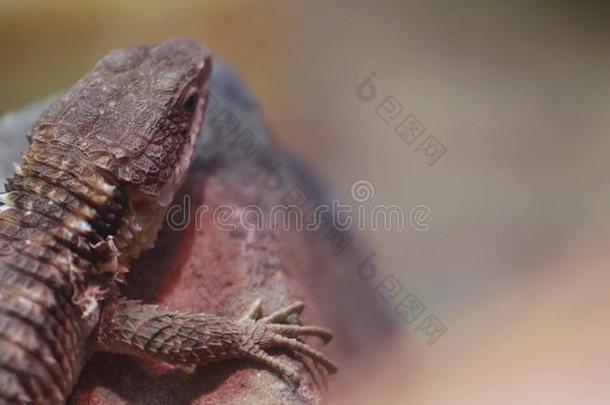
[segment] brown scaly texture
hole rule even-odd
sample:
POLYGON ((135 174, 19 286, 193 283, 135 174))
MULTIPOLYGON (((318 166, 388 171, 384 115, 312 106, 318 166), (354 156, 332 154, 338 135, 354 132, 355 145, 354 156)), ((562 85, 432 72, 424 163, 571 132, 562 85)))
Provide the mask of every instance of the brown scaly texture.
POLYGON ((285 347, 311 357, 333 372, 336 367, 321 354, 293 337, 311 334, 329 341, 331 333, 321 328, 280 324, 290 315, 302 311, 303 305, 298 303, 259 320, 260 302, 240 320, 201 314, 178 313, 118 298, 117 287, 130 260, 152 244, 161 225, 164 212, 183 180, 193 154, 194 144, 202 122, 211 65, 209 53, 202 45, 190 40, 171 40, 157 45, 115 50, 103 58, 94 69, 48 109, 34 125, 29 135, 30 145, 1 199, 4 205, 0 206, 0 400, 9 403, 62 403, 71 391, 90 352, 97 349, 149 357, 188 368, 211 361, 237 357, 250 357, 269 366, 294 382, 298 382, 298 375, 293 369, 267 354, 266 350, 275 347, 285 347))

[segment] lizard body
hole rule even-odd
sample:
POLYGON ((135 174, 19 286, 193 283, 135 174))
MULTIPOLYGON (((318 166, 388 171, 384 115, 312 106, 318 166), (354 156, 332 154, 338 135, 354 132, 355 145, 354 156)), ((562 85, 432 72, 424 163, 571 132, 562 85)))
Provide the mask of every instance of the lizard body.
POLYGON ((295 369, 266 353, 272 347, 284 347, 312 358, 331 372, 337 371, 335 365, 320 353, 295 338, 308 335, 330 340, 331 332, 319 327, 282 324, 289 315, 302 312, 303 304, 299 302, 261 319, 259 301, 241 318, 227 318, 213 315, 174 312, 120 297, 117 289, 131 261, 152 245, 163 222, 165 210, 183 181, 193 156, 195 143, 203 119, 211 70, 211 57, 206 48, 195 41, 176 39, 153 45, 114 50, 99 61, 92 71, 47 109, 28 133, 30 145, 0 198, 0 310, 0 403, 63 403, 72 390, 89 355, 98 350, 148 357, 186 368, 230 358, 249 358, 263 363, 297 384, 299 377, 295 369))

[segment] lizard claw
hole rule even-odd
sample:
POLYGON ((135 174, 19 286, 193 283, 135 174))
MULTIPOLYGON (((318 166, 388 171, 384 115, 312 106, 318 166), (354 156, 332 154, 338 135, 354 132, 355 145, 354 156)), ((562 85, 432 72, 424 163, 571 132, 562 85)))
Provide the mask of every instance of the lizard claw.
POLYGON ((241 319, 241 320, 250 319, 255 320, 260 318, 261 311, 262 307, 262 300, 259 298, 254 301, 249 308, 244 314, 241 319))
POLYGON ((266 323, 282 322, 286 322, 288 317, 292 315, 300 315, 306 305, 300 301, 293 302, 294 303, 274 312, 266 317, 265 317, 260 320, 266 323))
POLYGON ((298 387, 300 380, 298 372, 284 361, 271 356, 268 352, 269 349, 279 348, 295 352, 310 358, 321 365, 331 374, 337 373, 337 366, 323 354, 310 346, 296 339, 303 336, 315 336, 327 343, 332 339, 332 333, 327 329, 316 326, 304 326, 285 323, 288 317, 300 314, 304 308, 304 303, 296 302, 265 317, 257 319, 255 314, 260 313, 261 300, 256 300, 241 320, 247 324, 248 333, 247 344, 244 348, 248 356, 266 365, 286 378, 294 385, 298 387))

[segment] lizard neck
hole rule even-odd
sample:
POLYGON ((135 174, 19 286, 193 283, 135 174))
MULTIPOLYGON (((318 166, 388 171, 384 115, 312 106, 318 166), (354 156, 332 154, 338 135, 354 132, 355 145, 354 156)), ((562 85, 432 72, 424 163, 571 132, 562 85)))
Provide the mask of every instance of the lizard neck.
POLYGON ((7 193, 3 199, 7 207, 14 207, 45 220, 46 227, 39 229, 43 235, 53 235, 53 240, 69 248, 71 252, 95 265, 102 264, 110 260, 118 260, 124 268, 144 250, 150 248, 163 224, 165 209, 156 199, 139 198, 137 193, 124 186, 110 173, 98 167, 71 149, 66 149, 53 145, 34 142, 24 155, 22 165, 16 167, 14 178, 9 180, 7 193))
POLYGON ((0 208, 2 219, 21 229, 20 239, 27 240, 29 244, 45 251, 53 251, 59 266, 69 272, 68 276, 77 293, 86 295, 72 299, 80 301, 87 300, 93 296, 102 297, 102 292, 110 290, 129 258, 122 258, 122 252, 127 250, 134 238, 126 219, 130 217, 130 206, 118 183, 98 169, 90 162, 71 151, 48 145, 34 143, 24 155, 22 164, 16 167, 14 177, 8 181, 7 191, 2 198, 5 205, 0 208))
MULTIPOLYGON (((0 206, 0 322, 12 322, 10 329, 14 337, 0 337, 0 353, 24 360, 16 365, 23 370, 43 368, 50 377, 40 383, 46 397, 63 398, 70 392, 86 358, 86 341, 99 320, 101 303, 114 288, 121 275, 120 251, 118 245, 130 245, 120 234, 130 209, 118 184, 95 168, 91 163, 72 152, 55 147, 33 143, 23 158, 23 163, 15 168, 14 177, 7 182, 6 191, 0 198, 4 204, 0 206), (31 342, 37 350, 34 354, 24 350, 21 342, 31 342)), ((27 391, 28 387, 15 384, 16 389, 27 391)))

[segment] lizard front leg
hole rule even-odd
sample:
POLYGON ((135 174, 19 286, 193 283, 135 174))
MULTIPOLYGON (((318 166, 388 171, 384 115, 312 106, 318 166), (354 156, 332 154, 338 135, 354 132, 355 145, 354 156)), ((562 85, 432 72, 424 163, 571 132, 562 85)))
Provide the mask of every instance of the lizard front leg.
POLYGON ((230 318, 206 314, 174 312, 151 305, 144 305, 135 301, 121 301, 106 309, 100 323, 96 338, 100 350, 149 357, 174 365, 189 368, 213 362, 237 358, 249 358, 267 366, 289 380, 295 385, 299 385, 299 376, 297 371, 285 362, 270 355, 268 351, 274 348, 283 348, 309 357, 326 368, 329 373, 336 373, 337 366, 321 353, 296 339, 301 336, 317 336, 327 343, 332 337, 331 332, 321 327, 285 324, 286 318, 303 310, 305 304, 297 302, 265 317, 259 318, 261 303, 259 299, 241 318, 230 318))

